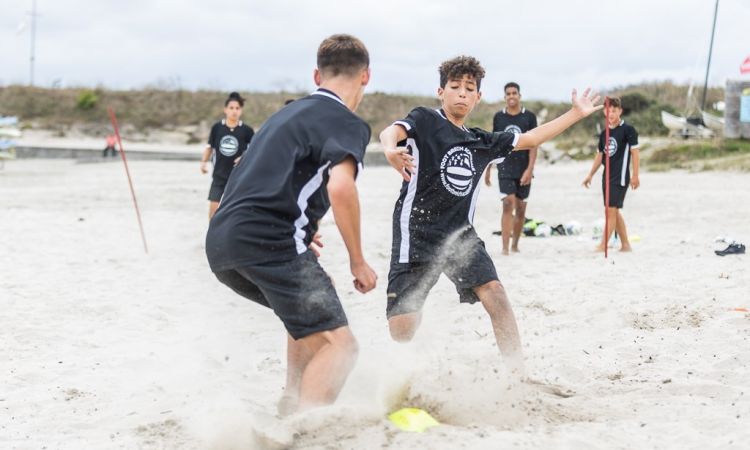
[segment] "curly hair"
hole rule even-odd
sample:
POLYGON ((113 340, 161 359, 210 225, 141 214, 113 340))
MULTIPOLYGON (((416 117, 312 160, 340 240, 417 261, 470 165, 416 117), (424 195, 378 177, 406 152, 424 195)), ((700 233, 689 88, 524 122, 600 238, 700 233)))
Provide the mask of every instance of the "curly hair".
POLYGON ((481 82, 485 75, 485 70, 477 59, 470 56, 458 56, 442 63, 439 68, 440 80, 440 87, 444 89, 449 80, 461 79, 464 75, 468 75, 474 78, 478 91, 481 87, 481 82))

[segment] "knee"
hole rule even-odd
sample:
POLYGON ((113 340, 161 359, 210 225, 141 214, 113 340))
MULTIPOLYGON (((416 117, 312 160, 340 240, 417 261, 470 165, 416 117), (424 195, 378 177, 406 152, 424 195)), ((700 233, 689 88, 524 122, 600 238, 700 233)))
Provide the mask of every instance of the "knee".
POLYGON ((356 359, 359 353, 359 346, 357 341, 355 337, 350 333, 343 333, 333 338, 330 343, 334 346, 341 352, 345 354, 352 359, 356 359))
POLYGON ((390 335, 393 340, 397 342, 404 343, 408 342, 412 340, 415 334, 416 330, 416 324, 396 319, 390 319, 389 322, 389 329, 390 335))
POLYGON ((502 201, 503 207, 503 211, 506 212, 512 212, 515 206, 515 196, 506 196, 502 201))
POLYGON ((497 315, 504 314, 511 309, 511 307, 505 290, 502 284, 498 281, 494 281, 489 283, 488 283, 480 288, 479 296, 488 313, 492 316, 497 315))

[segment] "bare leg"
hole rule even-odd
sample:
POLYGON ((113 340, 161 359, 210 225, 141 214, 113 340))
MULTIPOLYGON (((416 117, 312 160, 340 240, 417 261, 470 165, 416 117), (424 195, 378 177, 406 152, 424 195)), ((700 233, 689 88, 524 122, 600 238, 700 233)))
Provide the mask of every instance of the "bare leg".
POLYGON ((503 198, 502 202, 503 204, 503 208, 501 221, 502 237, 502 255, 509 255, 509 246, 511 234, 513 233, 513 213, 516 197, 512 194, 503 198))
POLYGON ((616 230, 620 238, 621 242, 621 247, 620 251, 624 252, 628 252, 632 251, 628 236, 626 227, 624 219, 619 209, 617 209, 617 217, 616 230))
POLYGON ((407 313, 391 317, 388 321, 390 334, 393 340, 400 342, 408 342, 413 338, 421 322, 422 314, 421 312, 407 313))
POLYGON ((617 215, 618 208, 609 207, 607 210, 608 218, 608 223, 607 230, 604 230, 602 237, 602 241, 595 251, 602 252, 603 253, 616 227, 617 223, 617 215))
POLYGON ((300 381, 298 410, 301 411, 333 403, 338 396, 344 384, 356 361, 358 353, 358 345, 348 326, 344 326, 334 330, 319 332, 301 339, 302 343, 306 345, 313 355, 304 369, 300 381))
POLYGON ((209 204, 209 220, 213 217, 217 210, 219 205, 219 202, 215 201, 210 201, 209 204))
POLYGON ((515 206, 515 210, 513 230, 512 244, 511 251, 515 252, 519 252, 518 245, 520 238, 522 234, 524 222, 525 220, 526 202, 516 197, 515 206))
POLYGON ((296 410, 298 405, 300 392, 300 385, 303 373, 313 356, 313 352, 309 349, 307 345, 300 341, 295 341, 291 336, 287 334, 287 375, 286 384, 283 395, 278 404, 278 412, 282 415, 286 415, 290 414, 296 410))
POLYGON ((524 376, 524 365, 520 338, 515 318, 503 286, 499 281, 493 281, 473 289, 490 317, 497 344, 511 371, 520 377, 524 376))

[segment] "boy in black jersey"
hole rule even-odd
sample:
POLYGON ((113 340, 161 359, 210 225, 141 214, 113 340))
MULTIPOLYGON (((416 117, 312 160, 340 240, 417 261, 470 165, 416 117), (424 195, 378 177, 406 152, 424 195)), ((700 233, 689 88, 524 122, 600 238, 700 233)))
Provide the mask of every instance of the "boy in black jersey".
POLYGON ((580 98, 572 91, 573 108, 560 117, 523 134, 505 132, 490 133, 477 128, 467 128, 463 123, 481 97, 480 86, 485 73, 478 61, 473 57, 461 56, 445 62, 439 67, 440 85, 437 92, 442 104, 441 109, 415 108, 403 119, 386 128, 380 135, 388 162, 402 175, 404 181, 393 215, 393 246, 387 293, 387 314, 391 336, 398 341, 409 341, 414 335, 421 319, 421 311, 427 295, 441 273, 445 273, 455 285, 462 302, 474 303, 480 301, 489 314, 498 346, 514 372, 523 373, 521 345, 516 323, 511 307, 491 259, 472 225, 481 176, 488 164, 501 162, 513 150, 534 148, 557 135, 584 117, 601 108, 595 105, 599 96, 590 97, 588 88, 580 98))
POLYGON ((287 384, 278 410, 285 413, 334 402, 354 364, 357 353, 357 344, 331 280, 318 263, 315 252, 320 243, 317 233, 318 222, 330 207, 348 252, 355 288, 364 294, 374 288, 377 276, 364 259, 361 247, 359 200, 355 183, 370 136, 369 126, 354 113, 361 101, 370 76, 368 51, 359 39, 348 35, 334 35, 324 40, 318 50, 315 82, 320 88, 310 95, 286 105, 268 119, 253 140, 248 151, 230 177, 221 203, 210 223, 206 239, 206 252, 210 266, 218 279, 240 295, 269 308, 281 319, 288 333, 287 384))
POLYGON ((236 92, 232 92, 226 100, 224 110, 225 118, 213 125, 210 131, 207 145, 202 155, 200 169, 203 174, 207 173, 207 163, 210 158, 213 164, 212 182, 208 196, 209 204, 209 220, 215 213, 224 191, 227 181, 232 170, 237 165, 248 146, 254 134, 254 130, 240 120, 245 99, 236 92))
MULTIPOLYGON (((501 220, 502 240, 502 254, 508 255, 509 251, 518 252, 518 245, 522 232, 525 219, 525 213, 530 190, 534 167, 537 156, 537 148, 533 148, 526 152, 519 152, 511 153, 502 163, 497 165, 498 171, 498 183, 502 201, 502 216, 501 220), (512 247, 510 245, 512 234, 512 247)), ((496 113, 493 119, 493 132, 502 132, 523 133, 537 127, 537 120, 535 114, 521 106, 520 86, 514 82, 509 82, 504 87, 504 96, 506 107, 496 113)), ((490 186, 492 164, 487 169, 485 175, 485 183, 490 186)))
POLYGON ((638 134, 634 127, 624 122, 621 118, 622 113, 621 100, 613 96, 609 101, 608 125, 610 129, 609 143, 605 144, 605 129, 601 132, 598 144, 598 151, 595 157, 591 170, 583 182, 584 187, 589 188, 592 178, 601 165, 606 166, 606 159, 603 154, 606 147, 610 157, 610 178, 606 181, 606 171, 603 172, 602 181, 603 196, 605 196, 605 182, 609 183, 610 192, 609 205, 605 204, 608 216, 608 229, 602 233, 602 240, 595 250, 603 252, 613 232, 616 230, 621 241, 621 251, 626 252, 632 251, 624 219, 621 212, 624 205, 624 199, 629 185, 635 190, 640 186, 639 173, 639 151, 638 134), (631 158, 633 167, 632 178, 630 171, 630 164, 631 158))

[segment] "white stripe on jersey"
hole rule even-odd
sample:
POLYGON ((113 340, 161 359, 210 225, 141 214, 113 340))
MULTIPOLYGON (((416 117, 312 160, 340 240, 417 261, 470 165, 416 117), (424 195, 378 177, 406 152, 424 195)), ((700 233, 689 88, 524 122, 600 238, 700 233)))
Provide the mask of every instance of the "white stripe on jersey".
POLYGON ((316 91, 311 94, 312 95, 320 95, 328 97, 333 99, 345 106, 346 106, 342 100, 338 97, 327 92, 323 91, 316 91))
POLYGON ((405 128, 406 131, 410 131, 411 129, 411 127, 407 122, 403 121, 396 121, 392 124, 397 125, 395 124, 400 125, 405 128))
MULTIPOLYGON (((444 115, 442 110, 440 109, 435 109, 435 110, 443 119, 448 120, 448 118, 444 115)), ((469 130, 464 126, 466 125, 462 125, 461 128, 464 131, 469 132, 469 130)))
POLYGON ((294 223, 296 230, 294 234, 294 238, 296 243, 296 249, 298 254, 302 254, 308 249, 304 242, 306 232, 302 229, 310 222, 305 213, 308 206, 309 199, 321 186, 325 169, 332 163, 329 161, 319 168, 317 172, 302 188, 298 197, 297 204, 300 210, 300 216, 296 219, 294 223))
POLYGON ((625 154, 623 156, 623 162, 621 170, 621 178, 620 182, 621 186, 626 186, 626 172, 628 168, 629 164, 630 150, 630 145, 626 144, 625 150, 625 154))
MULTIPOLYGON (((475 212, 478 195, 480 188, 480 184, 478 184, 472 197, 470 208, 468 214, 468 219, 469 223, 473 225, 473 219, 475 212)), ((505 157, 492 160, 488 163, 488 167, 494 164, 500 164, 504 161, 505 157)), ((517 134, 515 139, 514 137, 514 143, 517 138, 517 134)))
MULTIPOLYGON (((400 220, 401 240, 400 244, 399 263, 409 263, 410 236, 409 225, 412 209, 417 187, 418 170, 412 174, 408 185, 407 192, 402 205, 400 220)), ((406 145, 411 147, 415 166, 419 168, 419 150, 414 139, 408 138, 406 145)))

